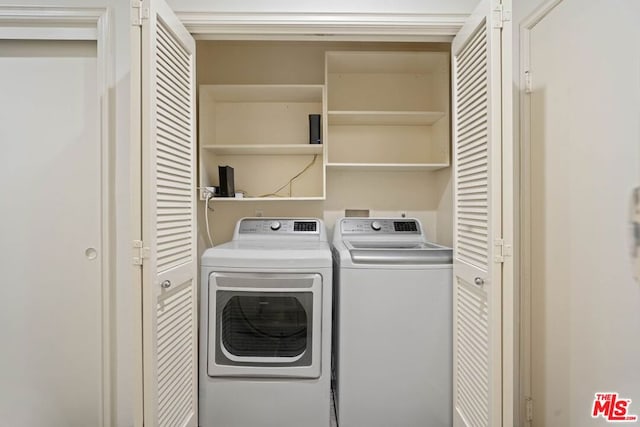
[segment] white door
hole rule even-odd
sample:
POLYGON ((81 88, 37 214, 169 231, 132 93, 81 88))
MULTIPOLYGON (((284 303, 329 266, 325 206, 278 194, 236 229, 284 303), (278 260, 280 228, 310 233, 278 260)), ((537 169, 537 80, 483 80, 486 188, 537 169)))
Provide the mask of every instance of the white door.
POLYGON ((17 427, 45 426, 58 427, 102 426, 102 236, 101 151, 99 102, 97 76, 97 47, 95 41, 71 41, 1 40, 0 45, 0 177, 0 269, 3 283, 0 301, 0 335, 2 342, 0 353, 0 420, 2 425, 17 427))
POLYGON ((619 399, 632 399, 627 415, 640 416, 640 286, 634 279, 638 269, 631 253, 639 254, 631 225, 634 189, 640 184, 640 40, 640 2, 624 0, 564 0, 534 24, 529 32, 528 55, 531 88, 528 105, 531 183, 529 203, 531 247, 531 374, 534 426, 565 427, 607 425, 607 414, 600 412, 592 419, 595 394, 617 392, 619 399))
POLYGON ((502 273, 500 241, 502 237, 501 214, 501 21, 498 12, 499 2, 495 0, 483 0, 453 41, 452 48, 453 92, 454 198, 454 255, 453 344, 454 352, 453 375, 453 417, 455 426, 502 426, 501 343, 501 311, 502 273))
POLYGON ((148 248, 148 258, 143 261, 143 312, 144 424, 148 427, 181 427, 197 425, 197 283, 195 157, 195 42, 163 0, 153 0, 143 3, 141 70, 142 74, 142 244, 148 248))

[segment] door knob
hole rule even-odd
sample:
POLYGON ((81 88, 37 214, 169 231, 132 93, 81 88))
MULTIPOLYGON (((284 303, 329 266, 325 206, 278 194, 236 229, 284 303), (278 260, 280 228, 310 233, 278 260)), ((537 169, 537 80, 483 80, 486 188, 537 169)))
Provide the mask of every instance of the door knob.
POLYGON ((165 280, 160 284, 161 288, 166 289, 170 288, 171 286, 171 281, 169 280, 165 280))
POLYGON ((480 286, 484 285, 484 279, 483 279, 480 277, 476 277, 474 280, 475 285, 480 286))

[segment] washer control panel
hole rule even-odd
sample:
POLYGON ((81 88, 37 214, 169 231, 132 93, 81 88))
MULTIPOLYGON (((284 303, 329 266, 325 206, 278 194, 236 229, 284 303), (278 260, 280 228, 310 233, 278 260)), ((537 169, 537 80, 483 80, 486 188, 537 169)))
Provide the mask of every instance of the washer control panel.
POLYGON ((369 234, 373 233, 390 234, 421 234, 420 226, 418 221, 414 219, 387 219, 365 218, 346 218, 341 221, 341 230, 342 234, 369 234))
POLYGON ((312 219, 307 220, 305 219, 255 218, 245 218, 240 222, 239 231, 240 234, 292 234, 320 234, 320 229, 319 221, 312 219))

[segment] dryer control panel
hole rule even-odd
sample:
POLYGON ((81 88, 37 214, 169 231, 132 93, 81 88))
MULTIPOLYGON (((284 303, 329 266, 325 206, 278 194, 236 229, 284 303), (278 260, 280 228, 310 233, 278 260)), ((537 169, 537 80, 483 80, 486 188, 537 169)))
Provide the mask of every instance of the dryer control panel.
POLYGON ((341 230, 342 234, 369 234, 373 233, 388 234, 413 234, 418 235, 422 234, 419 221, 412 219, 391 219, 383 218, 379 219, 373 218, 346 218, 341 221, 341 230))
POLYGON ((319 235, 321 228, 320 220, 314 219, 301 219, 279 218, 245 218, 240 221, 238 231, 239 235, 298 235, 302 234, 306 235, 313 234, 319 235))

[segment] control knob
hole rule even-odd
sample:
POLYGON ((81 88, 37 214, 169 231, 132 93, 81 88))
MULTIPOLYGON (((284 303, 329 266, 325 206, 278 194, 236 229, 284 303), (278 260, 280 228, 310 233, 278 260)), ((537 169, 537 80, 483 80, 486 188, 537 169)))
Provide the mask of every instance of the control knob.
POLYGON ((375 231, 380 231, 382 227, 382 225, 377 221, 373 221, 371 224, 371 228, 375 231))
POLYGON ((270 226, 271 230, 276 231, 280 229, 281 227, 281 223, 278 221, 273 221, 270 226))

